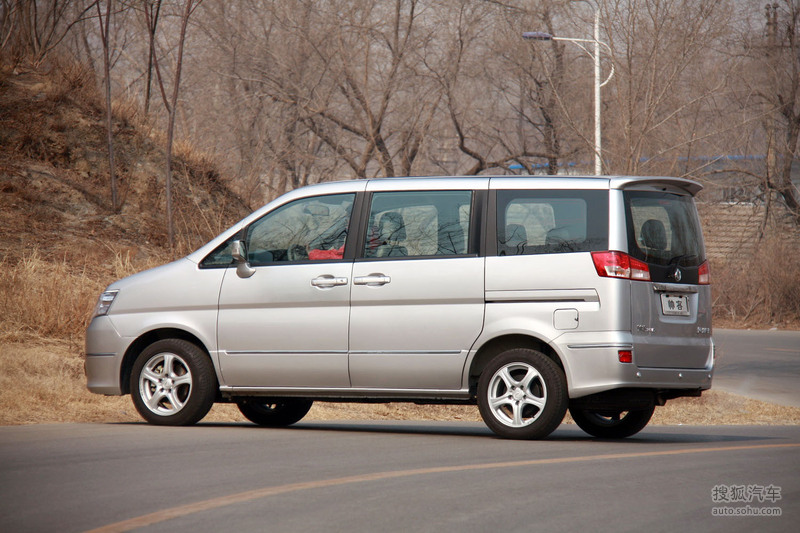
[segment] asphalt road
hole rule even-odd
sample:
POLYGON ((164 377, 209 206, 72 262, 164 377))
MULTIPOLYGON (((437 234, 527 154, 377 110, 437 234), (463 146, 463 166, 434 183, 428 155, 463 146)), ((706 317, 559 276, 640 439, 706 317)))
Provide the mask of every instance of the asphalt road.
MULTIPOLYGON (((631 439, 616 442, 591 439, 574 426, 562 426, 545 441, 525 442, 498 440, 482 424, 395 422, 307 422, 288 429, 268 430, 245 424, 204 424, 188 428, 163 428, 139 424, 77 424, 0 427, 0 532, 79 531, 291 531, 457 531, 461 532, 614 530, 621 531, 796 531, 800 518, 800 427, 692 427, 649 427, 631 439), (782 516, 713 516, 717 513, 762 512, 776 508, 782 516)), ((800 407, 800 332, 714 330, 718 359, 713 387, 773 402, 800 407)))
POLYGON ((499 440, 480 424, 463 423, 309 422, 287 429, 265 429, 243 424, 203 424, 187 428, 166 428, 137 424, 77 424, 0 427, 0 532, 101 530, 281 532, 442 531, 474 532, 537 531, 795 531, 800 518, 800 427, 650 427, 631 439, 613 442, 589 438, 573 426, 562 426, 545 441, 528 442, 499 440), (779 509, 781 517, 712 516, 714 509, 747 509, 779 509))
POLYGON ((716 345, 716 368, 711 388, 727 391, 761 400, 784 405, 800 407, 800 331, 754 331, 715 329, 713 335, 716 345))

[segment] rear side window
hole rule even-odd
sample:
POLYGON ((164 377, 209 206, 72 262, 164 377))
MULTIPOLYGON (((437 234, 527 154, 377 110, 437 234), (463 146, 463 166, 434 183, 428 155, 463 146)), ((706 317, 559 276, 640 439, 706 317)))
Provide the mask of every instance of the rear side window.
POLYGON ((468 254, 473 191, 417 191, 399 192, 377 192, 372 195, 363 255, 367 258, 389 258, 436 256, 455 256, 468 254))
POLYGON ((704 249, 698 216, 692 196, 661 192, 626 191, 624 195, 627 214, 628 238, 629 253, 634 257, 651 264, 666 265, 698 266, 705 260, 704 249))
POLYGON ((497 245, 498 255, 523 255, 596 251, 608 249, 608 191, 590 190, 563 191, 541 190, 508 190, 497 192, 497 245))

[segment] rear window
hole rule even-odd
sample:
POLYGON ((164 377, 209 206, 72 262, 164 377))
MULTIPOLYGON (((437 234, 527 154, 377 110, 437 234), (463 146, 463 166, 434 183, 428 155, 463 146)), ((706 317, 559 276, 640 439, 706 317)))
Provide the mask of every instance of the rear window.
POLYGON ((592 190, 561 191, 539 190, 508 190, 497 192, 497 243, 498 255, 521 255, 580 252, 604 250, 608 248, 608 191, 592 190))
POLYGON ((625 191, 624 195, 627 214, 629 254, 650 264, 663 265, 699 266, 705 259, 704 248, 700 225, 692 196, 661 192, 625 191))

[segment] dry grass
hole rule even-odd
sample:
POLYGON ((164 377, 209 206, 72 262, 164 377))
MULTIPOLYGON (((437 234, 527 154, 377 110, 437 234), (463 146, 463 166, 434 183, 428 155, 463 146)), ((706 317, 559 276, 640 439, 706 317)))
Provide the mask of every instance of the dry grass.
MULTIPOLYGON (((126 422, 141 421, 128 397, 108 397, 92 394, 86 389, 81 349, 72 342, 29 338, 24 342, 0 342, 0 425, 70 422, 126 422)), ((666 406, 657 409, 652 423, 666 425, 710 425, 745 424, 749 425, 800 424, 800 408, 783 407, 712 390, 704 394, 702 398, 690 398, 671 401, 666 406)), ((420 406, 400 403, 382 404, 342 404, 317 402, 308 415, 307 420, 396 420, 481 421, 475 406, 420 406)), ((210 422, 245 421, 234 405, 217 404, 203 421, 210 422)))
POLYGON ((46 337, 68 338, 76 336, 86 325, 86 321, 92 310, 92 302, 103 288, 100 282, 90 279, 84 270, 75 269, 65 261, 49 262, 42 259, 37 251, 25 256, 14 266, 7 259, 0 263, 0 301, 5 311, 0 319, 0 339, 7 341, 20 341, 31 335, 46 337))
POLYGON ((35 337, 70 340, 80 344, 99 293, 112 281, 164 262, 162 258, 151 258, 134 263, 129 251, 109 251, 103 260, 87 258, 81 263, 66 258, 45 260, 36 249, 24 255, 15 263, 9 257, 0 261, 0 306, 4 311, 0 317, 0 342, 27 341, 31 336, 35 337))
POLYGON ((83 359, 69 343, 49 341, 21 344, 2 344, 0 348, 0 424, 24 424, 48 422, 94 421, 119 420, 125 413, 124 409, 131 411, 120 398, 99 401, 100 397, 96 398, 80 385, 83 377, 83 359))
POLYGON ((712 289, 714 293, 714 317, 716 325, 723 324, 738 327, 757 327, 772 326, 795 327, 800 323, 800 253, 797 242, 783 238, 776 238, 761 242, 752 257, 739 259, 712 265, 712 289))
POLYGON ((657 408, 651 423, 662 425, 775 425, 779 424, 790 425, 800 425, 800 408, 783 406, 752 399, 722 391, 712 390, 703 394, 702 398, 682 398, 668 402, 666 406, 657 408))

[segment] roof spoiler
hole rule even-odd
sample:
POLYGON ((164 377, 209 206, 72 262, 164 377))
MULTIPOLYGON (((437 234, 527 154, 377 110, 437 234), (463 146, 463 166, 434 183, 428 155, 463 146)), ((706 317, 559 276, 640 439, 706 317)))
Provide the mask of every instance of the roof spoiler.
POLYGON ((695 181, 684 178, 674 177, 612 177, 610 180, 612 188, 620 189, 624 189, 643 185, 657 188, 661 185, 668 187, 676 187, 685 190, 694 196, 703 189, 703 185, 695 181))

